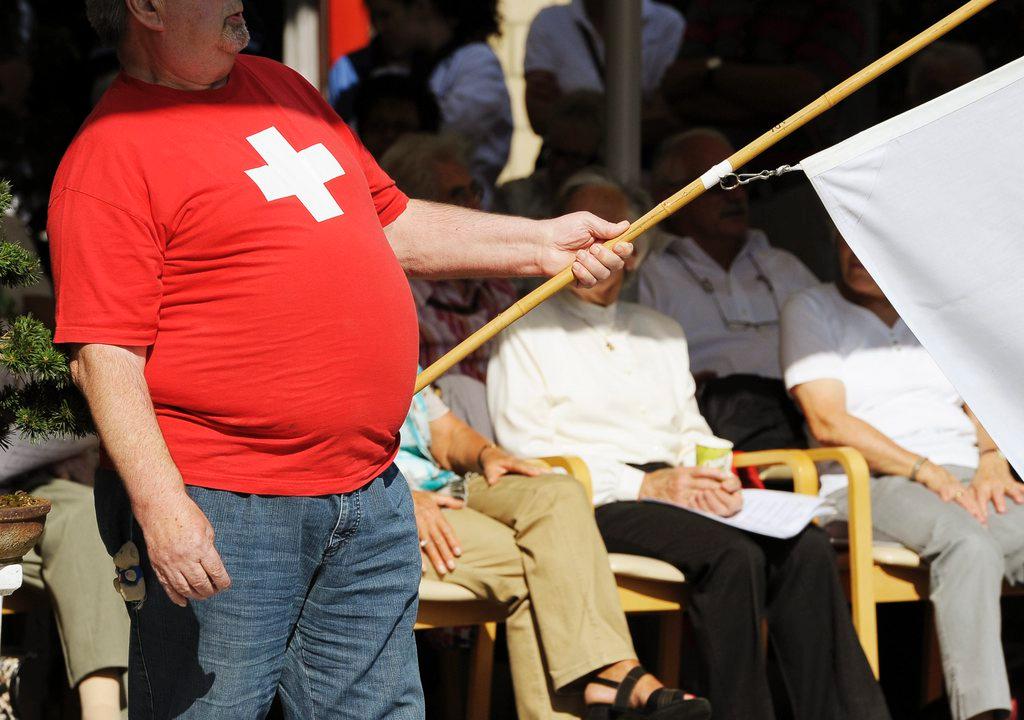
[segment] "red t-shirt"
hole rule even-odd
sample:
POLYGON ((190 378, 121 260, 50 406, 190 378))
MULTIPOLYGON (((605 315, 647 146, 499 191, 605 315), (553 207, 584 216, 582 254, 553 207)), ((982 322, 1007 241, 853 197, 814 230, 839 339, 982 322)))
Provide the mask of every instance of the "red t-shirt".
POLYGON ((163 436, 187 484, 257 494, 314 495, 347 492, 365 485, 389 465, 398 447, 398 431, 409 409, 417 361, 416 315, 408 282, 381 229, 402 214, 408 201, 316 91, 291 69, 268 60, 240 55, 225 87, 192 93, 153 85, 120 75, 83 126, 62 161, 52 189, 49 228, 57 301, 56 342, 148 346, 145 373, 163 436))

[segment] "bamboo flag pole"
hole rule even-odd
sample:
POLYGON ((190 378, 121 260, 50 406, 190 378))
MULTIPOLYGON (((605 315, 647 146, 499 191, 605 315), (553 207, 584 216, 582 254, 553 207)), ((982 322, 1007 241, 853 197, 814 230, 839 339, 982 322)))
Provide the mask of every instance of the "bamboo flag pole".
MULTIPOLYGON (((621 235, 603 244, 610 249, 619 242, 631 242, 713 186, 725 175, 738 169, 784 138, 879 76, 958 26, 996 0, 971 0, 949 15, 864 68, 733 154, 632 223, 628 230, 621 235)), ((573 276, 570 265, 515 303, 418 375, 415 388, 418 392, 504 329, 572 282, 573 276)))

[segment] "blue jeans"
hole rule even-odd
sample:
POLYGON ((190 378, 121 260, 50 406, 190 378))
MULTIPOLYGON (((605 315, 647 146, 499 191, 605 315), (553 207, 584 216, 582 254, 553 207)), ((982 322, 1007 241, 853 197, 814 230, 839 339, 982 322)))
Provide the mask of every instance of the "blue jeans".
POLYGON ((265 716, 277 691, 289 719, 418 720, 425 715, 413 632, 421 567, 410 490, 394 465, 367 486, 349 494, 312 497, 257 496, 192 487, 187 491, 213 524, 216 545, 233 582, 229 590, 181 609, 170 601, 149 567, 140 527, 133 520, 123 487, 115 474, 102 471, 97 475, 96 498, 101 534, 112 554, 129 538, 139 546, 146 585, 146 599, 128 605, 131 618, 129 689, 131 720, 167 718, 256 720, 265 716))

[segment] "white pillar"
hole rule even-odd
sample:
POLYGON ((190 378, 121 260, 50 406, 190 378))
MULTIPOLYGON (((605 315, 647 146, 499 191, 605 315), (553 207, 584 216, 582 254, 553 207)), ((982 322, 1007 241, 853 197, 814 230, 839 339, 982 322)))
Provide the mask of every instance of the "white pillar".
POLYGON ((316 88, 322 88, 321 67, 321 13, 319 0, 285 0, 285 22, 283 42, 283 62, 301 74, 316 88))
POLYGON ((605 39, 607 143, 606 152, 608 169, 621 182, 632 184, 638 183, 640 179, 642 82, 641 77, 642 44, 641 23, 641 0, 606 0, 606 35, 605 39))

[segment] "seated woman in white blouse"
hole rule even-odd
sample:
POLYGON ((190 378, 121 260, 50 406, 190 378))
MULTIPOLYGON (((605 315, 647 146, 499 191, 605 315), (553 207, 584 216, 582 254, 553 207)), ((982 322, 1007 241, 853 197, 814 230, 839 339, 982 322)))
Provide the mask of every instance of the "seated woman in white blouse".
MULTIPOLYGON (((854 633, 828 541, 820 530, 812 527, 791 540, 776 540, 745 533, 672 504, 727 516, 738 511, 742 502, 735 476, 695 466, 695 442, 711 432, 697 409, 685 338, 678 323, 646 307, 618 301, 624 276, 620 272, 590 290, 574 288, 544 303, 506 332, 489 364, 488 402, 498 440, 511 451, 531 457, 564 452, 581 456, 591 469, 597 522, 609 551, 648 555, 672 563, 686 575, 690 591, 689 608, 700 652, 699 691, 711 700, 716 720, 770 720, 774 715, 760 631, 762 617, 768 620, 771 646, 788 690, 788 702, 798 720, 878 719, 890 716, 854 633)), ((597 211, 606 218, 623 219, 633 214, 623 191, 609 181, 587 174, 570 179, 560 194, 561 209, 597 211)))
MULTIPOLYGON (((782 314, 781 343, 786 385, 805 412, 810 431, 820 444, 854 446, 863 454, 875 476, 871 485, 873 525, 929 560, 931 599, 934 606, 947 689, 954 720, 995 718, 1010 710, 1011 698, 1000 640, 1000 596, 1003 579, 1024 583, 1024 486, 1012 478, 1006 461, 955 390, 845 243, 839 242, 840 279, 837 285, 826 284, 804 290, 789 301, 782 314)), ((823 487, 846 514, 845 475, 823 477, 823 487)))

